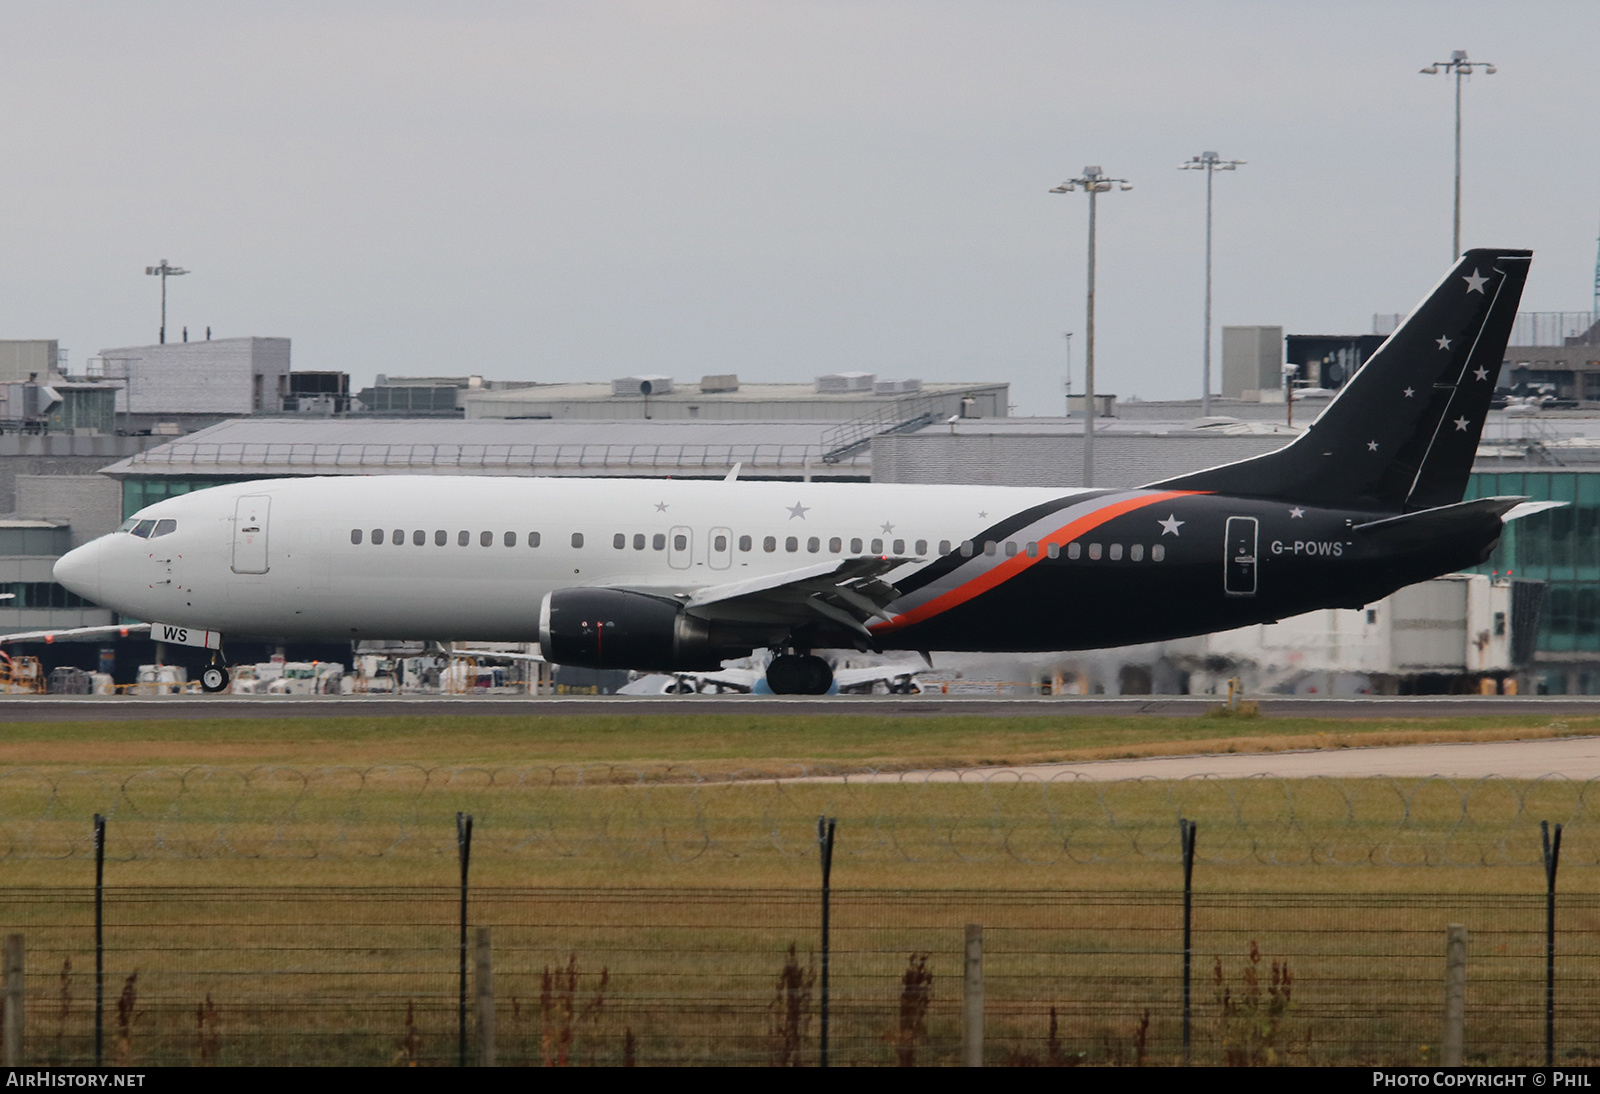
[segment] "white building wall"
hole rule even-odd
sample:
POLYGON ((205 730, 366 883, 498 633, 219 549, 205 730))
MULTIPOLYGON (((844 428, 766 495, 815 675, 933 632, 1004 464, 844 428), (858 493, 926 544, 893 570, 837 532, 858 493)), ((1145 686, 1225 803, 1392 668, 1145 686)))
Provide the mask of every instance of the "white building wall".
POLYGON ((197 342, 105 349, 100 351, 107 377, 127 377, 126 391, 118 395, 117 409, 139 414, 246 414, 279 408, 279 396, 286 391, 290 364, 290 339, 249 337, 197 342))

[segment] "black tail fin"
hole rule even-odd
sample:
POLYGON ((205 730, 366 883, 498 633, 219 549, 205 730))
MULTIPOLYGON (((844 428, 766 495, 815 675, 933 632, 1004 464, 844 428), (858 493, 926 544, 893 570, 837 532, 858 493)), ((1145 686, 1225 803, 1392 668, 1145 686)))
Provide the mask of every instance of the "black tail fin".
POLYGON ((1153 488, 1179 488, 1402 513, 1455 503, 1462 499, 1528 270, 1531 252, 1523 250, 1471 249, 1346 384, 1304 435, 1276 452, 1152 484, 1153 488))

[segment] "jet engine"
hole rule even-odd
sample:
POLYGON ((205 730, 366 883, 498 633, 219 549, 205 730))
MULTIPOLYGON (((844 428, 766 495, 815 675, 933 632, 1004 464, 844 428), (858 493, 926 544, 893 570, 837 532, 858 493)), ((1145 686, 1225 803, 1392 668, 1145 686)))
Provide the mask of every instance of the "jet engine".
POLYGON ((739 635, 717 633, 723 629, 686 613, 681 605, 672 599, 633 591, 595 588, 556 589, 544 597, 540 612, 539 637, 542 655, 551 662, 582 667, 677 671, 718 669, 724 659, 749 655, 754 643, 738 641, 739 635))

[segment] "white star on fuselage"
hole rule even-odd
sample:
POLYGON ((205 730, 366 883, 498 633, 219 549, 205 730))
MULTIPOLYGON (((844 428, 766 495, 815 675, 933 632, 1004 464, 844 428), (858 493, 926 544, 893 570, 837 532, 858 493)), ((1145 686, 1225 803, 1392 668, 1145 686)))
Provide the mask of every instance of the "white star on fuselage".
POLYGON ((656 503, 655 508, 657 512, 664 512, 668 509, 668 504, 663 501, 656 503))
POLYGON ((806 507, 798 502, 795 506, 787 508, 791 519, 805 519, 805 515, 810 507, 806 507))
POLYGON ((1474 376, 1476 380, 1485 381, 1488 379, 1488 373, 1486 368, 1481 367, 1474 371, 1474 376))
POLYGON ((1467 282, 1468 286, 1467 293, 1473 292, 1484 293, 1484 285, 1489 279, 1480 275, 1475 269, 1473 274, 1462 278, 1467 282))
POLYGON ((1406 398, 1410 398, 1414 396, 1415 392, 1413 388, 1408 387, 1402 392, 1406 398))
POLYGON ((1295 507, 1290 510, 1290 518, 1303 518, 1304 514, 1304 509, 1300 507, 1295 507))
POLYGON ((885 522, 881 527, 882 532, 885 534, 893 533, 894 527, 890 522, 885 522))
POLYGON ((1450 347, 1450 342, 1451 340, 1444 336, 1442 336, 1437 339, 1438 348, 1442 350, 1448 350, 1450 347))
POLYGON ((1369 451, 1373 452, 1377 451, 1379 446, 1376 440, 1369 441, 1367 446, 1369 451))
POLYGON ((1179 527, 1187 522, 1176 519, 1175 514, 1169 514, 1168 519, 1157 522, 1163 530, 1161 535, 1171 534, 1175 536, 1179 536, 1179 527))
POLYGON ((1454 421, 1457 431, 1465 431, 1470 423, 1468 419, 1464 416, 1454 421))

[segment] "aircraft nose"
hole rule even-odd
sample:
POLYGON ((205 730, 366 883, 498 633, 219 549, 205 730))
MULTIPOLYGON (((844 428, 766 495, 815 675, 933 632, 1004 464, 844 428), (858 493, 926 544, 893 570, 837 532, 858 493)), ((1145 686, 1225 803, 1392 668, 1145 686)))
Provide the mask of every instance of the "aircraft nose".
POLYGON ((53 568, 53 576, 57 582, 75 594, 97 604, 101 603, 101 544, 97 541, 80 546, 70 551, 56 562, 53 568))

